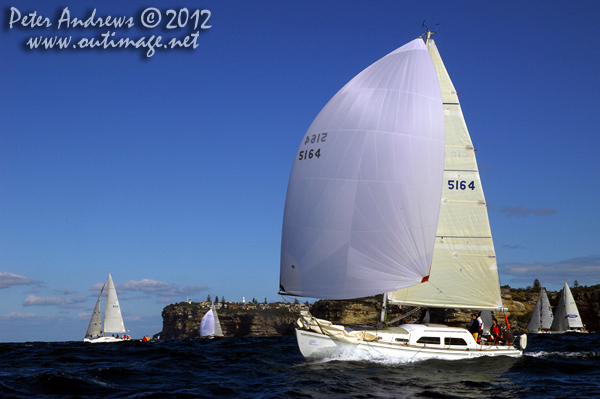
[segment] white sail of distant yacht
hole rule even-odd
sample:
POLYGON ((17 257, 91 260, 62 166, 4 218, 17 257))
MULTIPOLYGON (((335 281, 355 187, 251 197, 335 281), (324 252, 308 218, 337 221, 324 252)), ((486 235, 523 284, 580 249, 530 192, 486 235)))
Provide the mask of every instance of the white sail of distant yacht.
POLYGON ((106 284, 104 284, 98 297, 91 319, 88 328, 86 332, 85 338, 97 337, 102 334, 102 325, 100 307, 101 297, 104 290, 106 284))
POLYGON ((204 315, 201 321, 200 330, 200 337, 223 337, 223 334, 217 312, 213 303, 210 310, 204 315))
POLYGON ((584 327, 576 304, 568 284, 565 282, 560 299, 555 312, 554 319, 551 326, 552 333, 579 332, 584 332, 584 327))
MULTIPOLYGON (((360 73, 335 95, 318 115, 303 139, 293 165, 287 193, 283 226, 280 277, 280 293, 327 299, 347 299, 386 293, 390 302, 421 306, 503 310, 494 250, 482 188, 472 145, 456 93, 429 31, 426 40, 416 39, 387 55, 360 73)), ((432 358, 458 359, 486 355, 520 356, 522 351, 512 346, 479 346, 467 330, 437 325, 405 324, 397 328, 352 330, 313 317, 305 310, 297 321, 296 337, 304 357, 324 357, 339 349, 400 358, 432 358)))
POLYGON ((543 286, 540 291, 540 294, 535 306, 532 316, 528 325, 527 330, 530 333, 542 333, 549 332, 551 328, 553 322, 553 318, 552 309, 546 292, 543 286))
POLYGON ((121 342, 129 339, 124 324, 114 283, 111 274, 109 273, 107 282, 103 286, 100 293, 83 342, 97 343, 112 342, 121 342), (106 298, 104 316, 104 323, 101 322, 100 303, 102 297, 102 293, 106 286, 106 298))

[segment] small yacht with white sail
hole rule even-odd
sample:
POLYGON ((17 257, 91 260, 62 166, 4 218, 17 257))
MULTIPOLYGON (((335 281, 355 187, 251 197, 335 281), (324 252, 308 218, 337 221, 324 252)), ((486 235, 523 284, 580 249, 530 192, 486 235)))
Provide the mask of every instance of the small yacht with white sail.
POLYGON ((546 290, 541 286, 539 297, 537 301, 531 318, 527 328, 527 333, 550 333, 551 327, 553 323, 553 317, 552 310, 546 290))
POLYGON ((553 321, 550 330, 555 334, 572 333, 580 333, 587 332, 585 329, 575 301, 567 282, 565 282, 558 305, 557 305, 553 321))
POLYGON ((200 330, 199 328, 200 337, 212 338, 217 337, 224 337, 217 312, 214 303, 212 303, 210 311, 206 312, 201 321, 200 330))
POLYGON ((83 342, 94 343, 122 342, 130 339, 125 328, 114 283, 111 275, 109 272, 107 281, 103 286, 100 293, 83 342), (104 288, 106 288, 106 295, 104 316, 104 320, 101 319, 100 304, 104 288))

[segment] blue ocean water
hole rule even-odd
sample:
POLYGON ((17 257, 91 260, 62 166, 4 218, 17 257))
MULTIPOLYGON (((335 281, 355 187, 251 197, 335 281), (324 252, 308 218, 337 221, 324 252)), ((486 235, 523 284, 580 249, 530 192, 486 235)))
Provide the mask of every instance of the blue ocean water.
POLYGON ((294 337, 236 338, 157 341, 149 343, 134 341, 115 344, 86 344, 82 342, 42 343, 0 343, 0 398, 323 398, 560 398, 585 398, 600 396, 600 334, 575 335, 529 335, 529 345, 523 358, 479 358, 457 361, 430 360, 413 362, 387 361, 383 359, 344 359, 334 358, 317 361, 306 361, 299 352, 294 337))

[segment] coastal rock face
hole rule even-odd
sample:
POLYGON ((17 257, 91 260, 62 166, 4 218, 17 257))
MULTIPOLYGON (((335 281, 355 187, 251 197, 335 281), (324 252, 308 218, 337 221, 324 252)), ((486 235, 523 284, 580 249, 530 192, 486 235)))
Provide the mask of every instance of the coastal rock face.
MULTIPOLYGON (((278 308, 258 309, 219 309, 218 313, 224 335, 228 337, 287 335, 294 334, 294 322, 300 306, 295 305, 278 308)), ((382 297, 377 296, 345 301, 320 300, 311 305, 310 310, 313 316, 331 321, 338 324, 375 326, 380 318, 382 297)), ((208 311, 208 307, 203 307, 197 303, 183 302, 166 306, 162 312, 163 320, 163 330, 155 336, 168 339, 173 338, 181 339, 199 337, 199 327, 202 316, 208 311)), ((512 330, 518 333, 525 332, 540 293, 529 289, 515 289, 504 286, 501 291, 504 306, 508 308, 507 316, 512 330)), ((600 285, 589 287, 575 287, 571 289, 583 321, 589 331, 600 331, 600 285)), ((448 309, 431 309, 431 322, 463 327, 469 326, 472 310, 448 309)), ((403 308, 393 307, 388 310, 388 320, 398 317, 401 312, 405 314, 412 308, 403 308)), ((555 310, 560 297, 560 292, 547 291, 551 305, 555 310)), ((501 325, 505 325, 503 312, 494 312, 501 325)), ((411 316, 418 320, 418 312, 411 316)))
POLYGON ((314 303, 310 308, 311 314, 315 317, 331 321, 335 323, 351 325, 362 325, 371 326, 375 325, 379 320, 381 310, 382 296, 378 296, 344 301, 325 300, 321 300, 314 303))
MULTIPOLYGON (((286 308, 270 308, 268 309, 221 309, 217 311, 224 336, 228 337, 288 335, 294 333, 293 323, 295 319, 290 309, 286 308)), ((202 317, 210 309, 197 303, 182 302, 169 305, 162 310, 163 323, 163 331, 154 335, 166 339, 199 338, 199 329, 202 317)))
MULTIPOLYGON (((313 316, 326 319, 339 324, 375 325, 379 319, 381 310, 381 296, 350 301, 319 301, 312 305, 310 310, 313 316)), ((512 330, 518 333, 525 333, 540 293, 532 290, 504 287, 500 290, 504 306, 508 308, 506 315, 512 330)), ((571 289, 583 321, 589 331, 600 331, 600 285, 589 287, 576 287, 571 289)), ((473 310, 453 309, 430 309, 431 317, 431 322, 461 327, 467 327, 470 323, 473 310)), ((401 308, 393 307, 388 310, 388 320, 398 317, 402 313, 410 312, 410 307, 401 308)), ((547 291, 551 305, 555 309, 558 304, 561 292, 547 291)), ((501 325, 505 325, 503 312, 494 312, 494 315, 501 325)), ((417 319, 420 314, 416 313, 412 319, 417 319)))

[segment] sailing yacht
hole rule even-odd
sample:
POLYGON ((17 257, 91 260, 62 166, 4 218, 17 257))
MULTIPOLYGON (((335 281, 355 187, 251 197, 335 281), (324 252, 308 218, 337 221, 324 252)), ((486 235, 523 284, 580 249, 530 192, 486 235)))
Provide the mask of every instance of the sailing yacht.
POLYGON ((219 337, 223 337, 223 333, 218 316, 214 303, 213 303, 210 310, 206 312, 201 321, 199 332, 201 337, 206 337, 210 338, 219 337))
POLYGON ((553 322, 553 318, 552 309, 546 292, 543 286, 540 291, 540 294, 535 306, 532 316, 528 325, 527 330, 530 333, 549 333, 553 322))
POLYGON ((586 332, 575 301, 568 284, 565 282, 559 302, 557 306, 551 328, 552 333, 559 334, 570 332, 578 332, 576 333, 586 332))
POLYGON ((100 293, 83 342, 96 343, 121 342, 131 339, 125 334, 127 333, 124 324, 114 283, 111 275, 109 272, 107 281, 103 286, 100 293), (106 287, 106 296, 104 316, 104 322, 101 321, 100 303, 104 289, 106 287))
MULTIPOLYGON (((302 140, 292 168, 287 192, 283 223, 280 277, 280 294, 327 299, 348 299, 384 293, 384 308, 399 305, 503 311, 495 254, 485 201, 473 147, 455 90, 432 37, 433 32, 428 31, 424 39, 418 38, 397 49, 365 69, 342 88, 319 113, 302 140)), ((308 358, 329 356, 339 351, 405 359, 459 359, 483 356, 522 356, 522 350, 512 345, 482 345, 465 329, 436 324, 403 324, 397 327, 352 329, 313 317, 308 311, 302 311, 296 322, 296 335, 301 353, 308 358)), ((524 334, 520 341, 522 349, 527 345, 524 334)), ((382 311, 382 323, 387 321, 382 311)))

